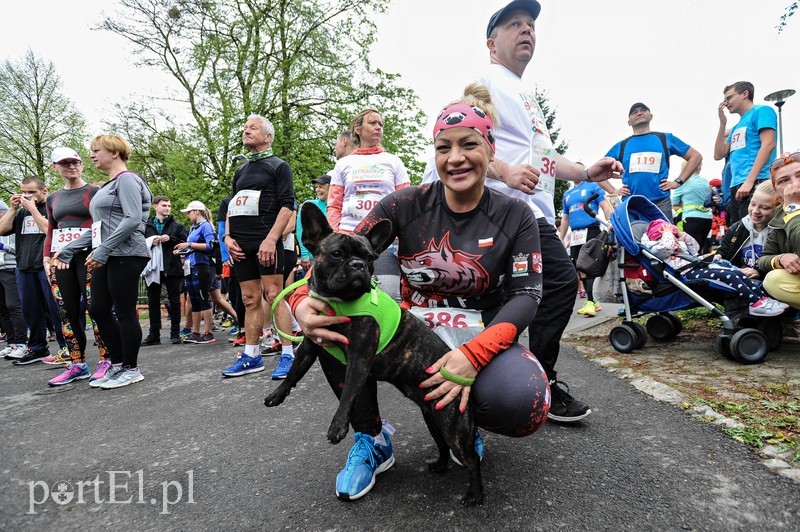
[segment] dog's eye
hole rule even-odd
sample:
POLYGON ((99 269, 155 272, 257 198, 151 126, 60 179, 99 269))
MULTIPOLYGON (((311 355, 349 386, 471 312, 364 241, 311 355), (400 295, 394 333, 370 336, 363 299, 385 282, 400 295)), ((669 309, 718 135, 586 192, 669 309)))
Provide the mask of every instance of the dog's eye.
POLYGON ((336 251, 332 251, 330 255, 331 255, 332 258, 338 259, 342 258, 343 255, 341 251, 339 250, 334 250, 336 251))

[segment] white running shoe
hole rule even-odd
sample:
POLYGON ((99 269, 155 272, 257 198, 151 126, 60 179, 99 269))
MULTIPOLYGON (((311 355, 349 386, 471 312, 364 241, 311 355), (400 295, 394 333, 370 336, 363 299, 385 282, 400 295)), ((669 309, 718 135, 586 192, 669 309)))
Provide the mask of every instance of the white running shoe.
POLYGON ((140 371, 138 368, 122 368, 122 370, 115 373, 116 374, 104 383, 100 385, 100 389, 112 389, 126 386, 143 380, 144 378, 140 371))
POLYGON ((765 296, 749 307, 749 314, 756 316, 777 316, 783 313, 789 306, 789 305, 765 296))

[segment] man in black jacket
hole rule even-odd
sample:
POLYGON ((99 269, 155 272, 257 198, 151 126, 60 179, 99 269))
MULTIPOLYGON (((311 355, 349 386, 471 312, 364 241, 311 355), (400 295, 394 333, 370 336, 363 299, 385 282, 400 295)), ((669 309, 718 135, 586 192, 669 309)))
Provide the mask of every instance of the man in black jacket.
POLYGON ((160 282, 151 284, 147 287, 150 327, 148 336, 143 340, 142 345, 147 346, 160 344, 161 316, 161 295, 162 285, 166 285, 169 305, 168 310, 170 318, 170 339, 173 344, 181 344, 179 334, 181 315, 180 294, 183 271, 180 257, 173 254, 175 245, 186 241, 188 235, 186 228, 171 216, 171 203, 169 198, 165 196, 156 196, 153 201, 155 215, 148 220, 145 229, 145 238, 153 237, 152 246, 161 245, 164 269, 160 274, 160 282))

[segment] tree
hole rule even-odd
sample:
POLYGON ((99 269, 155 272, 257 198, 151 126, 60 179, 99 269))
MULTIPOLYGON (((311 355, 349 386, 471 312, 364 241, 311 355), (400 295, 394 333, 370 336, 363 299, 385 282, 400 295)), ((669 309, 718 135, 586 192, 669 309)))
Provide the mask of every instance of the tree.
POLYGON ((18 61, 5 60, 0 67, 0 177, 0 189, 7 194, 17 191, 17 183, 27 174, 49 179, 51 183, 56 184, 54 174, 46 172, 50 162, 50 153, 55 147, 66 145, 85 152, 85 120, 60 89, 61 81, 52 62, 38 58, 30 50, 18 61))
POLYGON ((790 18, 796 13, 800 5, 800 1, 792 1, 786 8, 784 14, 780 17, 780 21, 777 26, 778 33, 781 33, 786 27, 788 23, 790 18))
MULTIPOLYGON (((568 150, 568 142, 565 140, 559 140, 561 130, 560 126, 556 126, 556 111, 550 107, 548 92, 537 87, 536 86, 534 96, 541 109, 545 119, 545 123, 550 134, 550 137, 556 152, 563 155, 568 150)), ((555 189, 554 198, 555 212, 560 212, 564 193, 569 189, 570 182, 557 179, 555 189)))
MULTIPOLYGON (((182 145, 197 154, 200 172, 190 179, 203 179, 214 194, 230 190, 235 155, 242 153, 241 127, 249 113, 259 113, 269 118, 276 128, 274 151, 293 168, 299 200, 312 194, 309 181, 333 167, 332 149, 336 134, 349 124, 350 117, 367 104, 380 106, 387 124, 386 145, 414 169, 416 148, 421 145, 425 116, 418 109, 413 91, 397 85, 397 77, 372 68, 367 55, 377 33, 373 18, 388 7, 388 0, 234 0, 219 3, 200 0, 121 0, 122 11, 103 20, 100 27, 131 41, 141 64, 167 71, 177 83, 174 97, 190 114, 191 122, 174 130, 187 144, 182 145)), ((127 117, 142 123, 134 112, 127 117)))

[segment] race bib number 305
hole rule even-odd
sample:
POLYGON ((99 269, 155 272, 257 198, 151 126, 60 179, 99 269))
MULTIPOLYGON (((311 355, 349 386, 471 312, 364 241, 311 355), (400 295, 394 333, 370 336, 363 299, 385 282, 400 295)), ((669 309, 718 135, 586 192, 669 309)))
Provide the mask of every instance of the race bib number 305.
POLYGON ((382 199, 381 195, 374 193, 368 193, 358 192, 348 199, 348 213, 354 217, 362 220, 379 202, 382 199))
POLYGON ((79 239, 79 237, 89 230, 85 228, 63 228, 53 230, 51 245, 51 252, 59 251, 72 242, 79 239))
POLYGON ((228 211, 228 216, 232 217, 237 216, 257 216, 259 213, 259 203, 261 191, 255 190, 240 190, 230 201, 228 211))
POLYGON ((461 309, 449 307, 411 307, 410 312, 423 321, 428 328, 432 329, 438 326, 451 327, 453 328, 484 327, 481 312, 473 309, 461 309))
POLYGON ((102 228, 102 221, 97 221, 92 223, 91 227, 92 243, 92 248, 95 249, 101 245, 102 241, 102 236, 101 232, 102 228))
POLYGON ((629 162, 629 173, 645 172, 648 173, 659 173, 660 171, 663 154, 658 152, 639 152, 631 154, 629 162))

